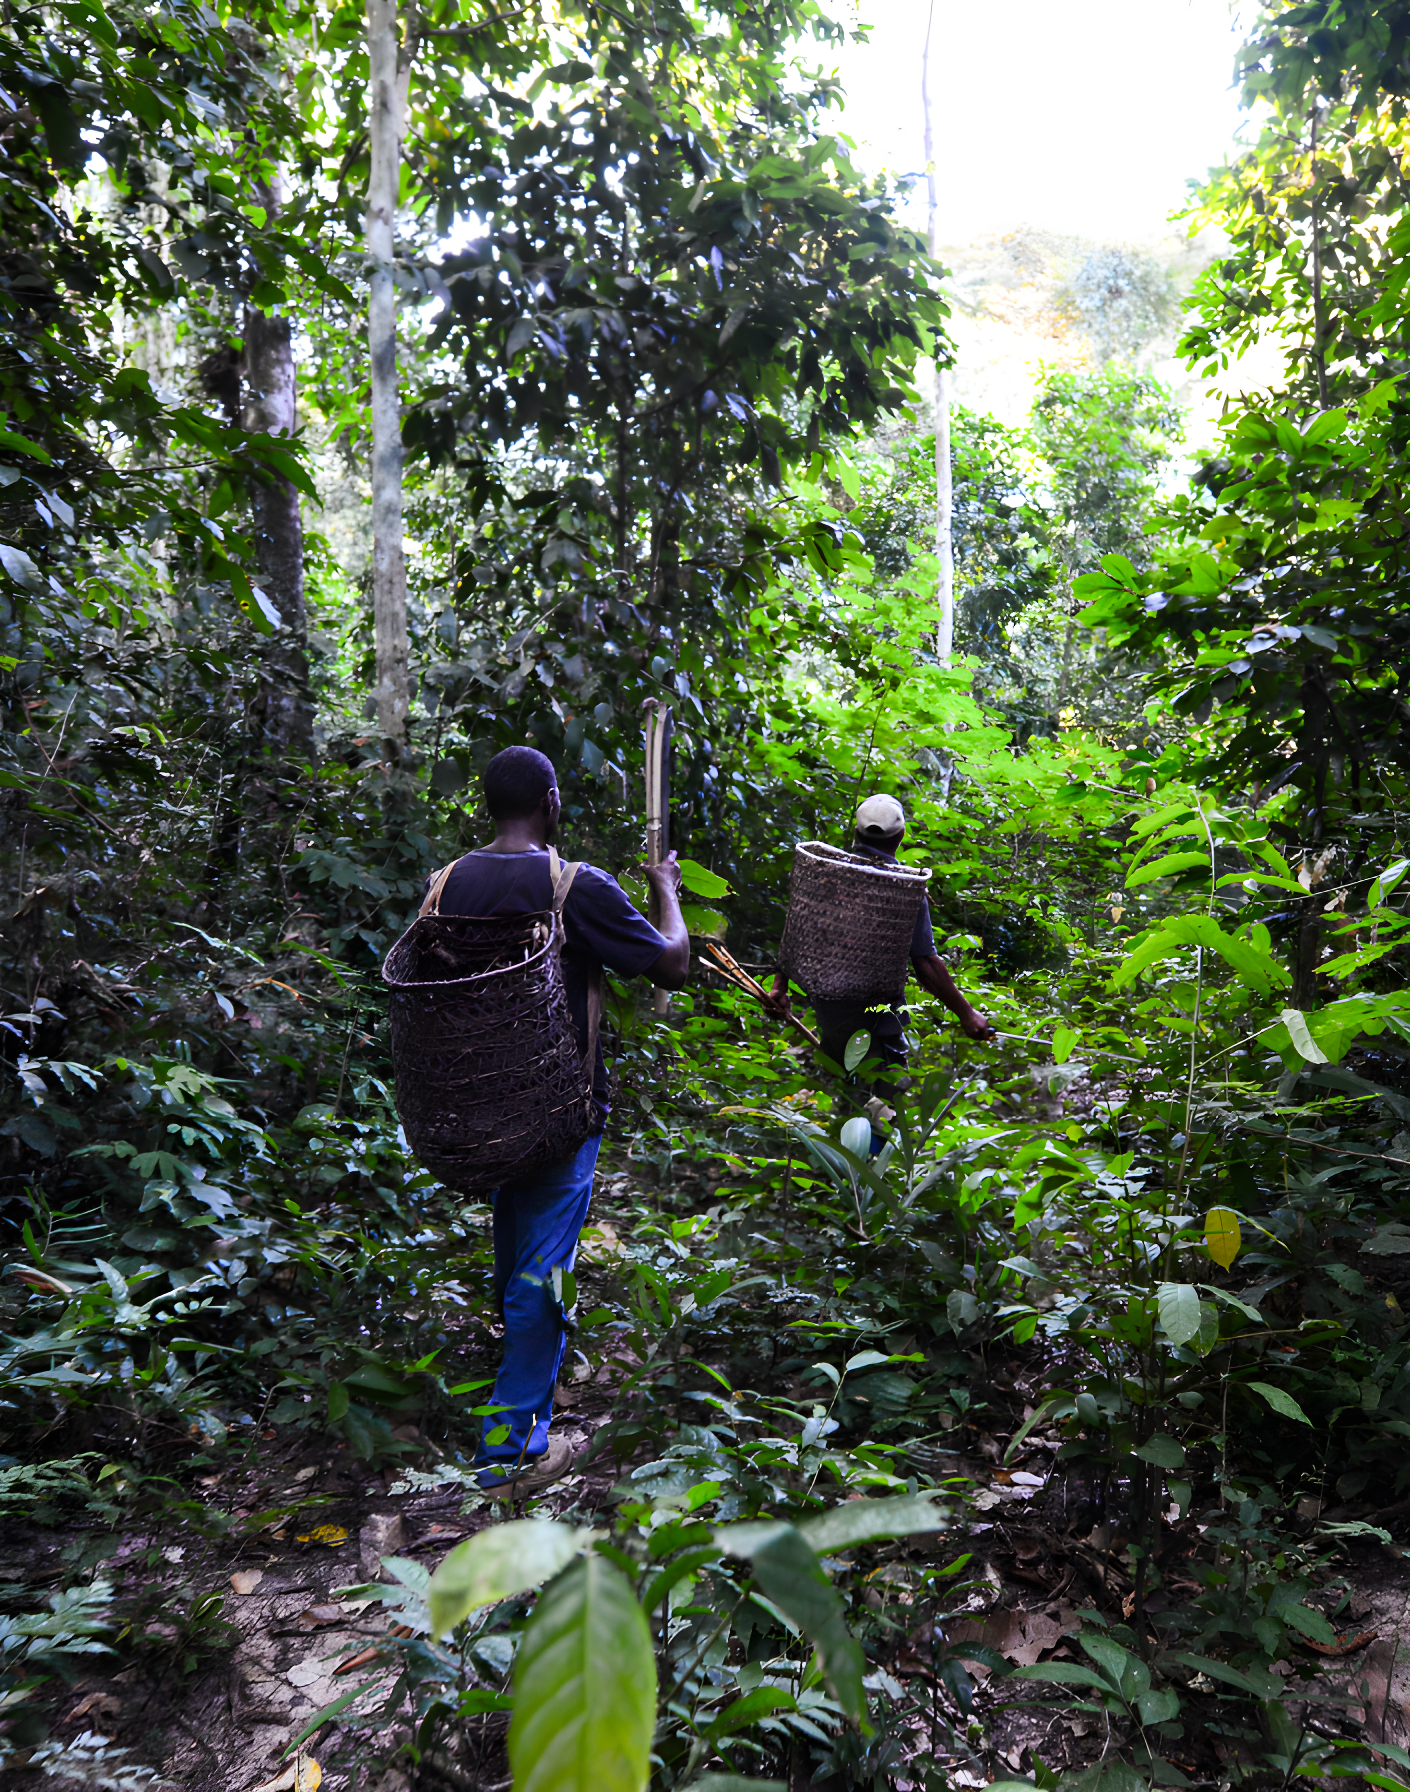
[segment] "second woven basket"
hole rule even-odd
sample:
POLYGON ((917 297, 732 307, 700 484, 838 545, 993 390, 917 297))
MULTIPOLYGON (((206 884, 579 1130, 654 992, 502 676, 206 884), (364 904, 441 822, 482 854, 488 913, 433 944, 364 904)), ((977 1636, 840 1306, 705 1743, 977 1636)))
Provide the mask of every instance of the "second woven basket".
POLYGON ((778 958, 783 972, 816 1000, 894 1002, 903 999, 913 929, 926 895, 930 872, 894 863, 885 863, 814 841, 800 843, 795 850, 788 911, 778 958))

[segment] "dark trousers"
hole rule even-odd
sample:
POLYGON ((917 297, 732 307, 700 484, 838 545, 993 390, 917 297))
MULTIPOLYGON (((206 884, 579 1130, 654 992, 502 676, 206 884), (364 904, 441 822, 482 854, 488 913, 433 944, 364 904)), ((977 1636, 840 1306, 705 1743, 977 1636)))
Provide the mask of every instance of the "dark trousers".
POLYGON ((496 1293, 505 1321, 504 1357, 490 1403, 505 1409, 484 1418, 479 1462, 533 1460, 546 1451, 554 1392, 566 1345, 563 1310, 553 1284, 553 1271, 573 1269, 579 1235, 586 1222, 601 1135, 594 1135, 576 1153, 521 1180, 503 1185, 492 1195, 496 1293))
POLYGON ((844 1066, 844 1055, 849 1039, 859 1031, 866 1031, 872 1036, 868 1056, 882 1060, 883 1069, 868 1086, 869 1092, 892 1106, 908 1064, 908 1053, 901 1014, 889 1006, 869 1010, 865 1003, 816 1001, 814 1010, 823 1053, 840 1066, 844 1066))

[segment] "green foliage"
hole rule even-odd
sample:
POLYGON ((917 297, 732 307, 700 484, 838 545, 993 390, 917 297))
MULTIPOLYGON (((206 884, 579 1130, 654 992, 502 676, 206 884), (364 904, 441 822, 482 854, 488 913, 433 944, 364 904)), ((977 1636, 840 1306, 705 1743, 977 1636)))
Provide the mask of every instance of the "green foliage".
POLYGON ((474 1536, 451 1551, 432 1576, 429 1589, 430 1618, 433 1635, 442 1636, 483 1605, 496 1603, 537 1586, 559 1573, 576 1553, 582 1540, 571 1528, 543 1520, 524 1520, 494 1527, 474 1536))
MULTIPOLYGON (((331 497, 366 442, 358 305, 363 79, 360 9, 228 19, 183 10, 22 9, 0 55, 12 109, 4 224, 25 265, 3 297, 0 826, 7 851, 0 1205, 0 1506, 8 1516, 143 1525, 163 1500, 203 1537, 298 1514, 222 1513, 179 1484, 197 1453, 228 1453, 266 1423, 476 1494, 466 1459, 492 1406, 478 1326, 493 1306, 488 1209, 437 1186, 400 1143, 378 1006, 377 962, 413 912, 425 872, 477 839, 472 788, 495 747, 533 738, 560 766, 567 849, 632 875, 643 698, 677 706, 674 831, 695 932, 730 930, 739 956, 773 957, 793 841, 845 837, 861 793, 900 795, 944 950, 1001 1039, 973 1047, 928 996, 910 1008, 911 1077, 875 1157, 858 1087, 873 1043, 859 1032, 836 1079, 704 968, 660 1018, 626 985, 608 991, 620 1078, 605 1156, 615 1248, 583 1265, 572 1371, 613 1384, 594 1459, 616 1464, 611 1505, 485 1526, 428 1573, 396 1558, 369 1597, 399 1626, 382 1660, 310 1725, 345 1723, 364 1772, 363 1694, 416 1763, 503 1712, 524 1785, 946 1784, 994 1777, 967 1660, 1005 1674, 1002 1655, 943 1643, 967 1596, 968 1531, 986 1447, 1042 1456, 1120 1596, 1084 1613, 1073 1655, 1018 1676, 1078 1694, 1111 1746, 1071 1792, 1170 1784, 1204 1732, 1235 1737, 1218 1773, 1242 1783, 1379 1771, 1340 1706, 1316 1705, 1340 1622, 1342 1534, 1307 1535, 1294 1499, 1405 1493, 1410 1357, 1393 1274, 1410 1251, 1403 727, 1401 23, 1382 6, 1275 8, 1244 58, 1270 129, 1204 196, 1231 246, 1201 287, 1186 348, 1202 365, 1277 327, 1294 350, 1286 387, 1231 410, 1222 451, 1190 493, 1162 498, 1180 422, 1164 390, 1120 364, 1045 379, 1029 430, 955 419, 962 664, 934 659, 930 441, 905 419, 913 369, 944 323, 931 263, 831 133, 831 86, 798 60, 837 31, 811 4, 564 8, 468 23, 440 0, 407 19, 411 118, 399 244, 418 697, 405 764, 391 774, 362 728, 371 641, 354 552, 308 537, 318 752, 303 766, 266 754, 261 718, 278 630, 252 583, 254 492, 271 475, 331 497), (312 343, 300 402, 326 454, 237 430, 207 390, 250 307, 284 307, 312 343), (1069 581, 1094 633, 1067 630, 1069 581)), ((190 1671, 230 1639, 218 1593, 156 1583, 120 1620, 101 1581, 0 1619, 8 1672, 38 1742, 45 1684, 69 1656, 115 1645, 190 1671)))
POLYGON ((643 1792, 649 1778, 651 1745, 656 1716, 656 1663, 645 1617, 622 1573, 600 1554, 591 1553, 551 1582, 538 1602, 515 1661, 515 1707, 508 1746, 516 1783, 529 1792, 597 1792, 643 1792))

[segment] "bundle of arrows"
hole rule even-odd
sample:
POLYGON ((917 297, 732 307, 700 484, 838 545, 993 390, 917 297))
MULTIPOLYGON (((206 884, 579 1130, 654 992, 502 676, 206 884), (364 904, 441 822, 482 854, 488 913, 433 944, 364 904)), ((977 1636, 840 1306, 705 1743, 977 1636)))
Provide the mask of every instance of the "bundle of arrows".
MULTIPOLYGON (((769 994, 759 982, 737 962, 729 952, 716 941, 710 940, 703 943, 713 962, 712 967, 733 984, 764 1004, 772 1012, 778 1014, 779 1010, 774 1008, 769 994)), ((820 1048, 821 1042, 817 1034, 790 1010, 780 1015, 814 1046, 820 1048)))

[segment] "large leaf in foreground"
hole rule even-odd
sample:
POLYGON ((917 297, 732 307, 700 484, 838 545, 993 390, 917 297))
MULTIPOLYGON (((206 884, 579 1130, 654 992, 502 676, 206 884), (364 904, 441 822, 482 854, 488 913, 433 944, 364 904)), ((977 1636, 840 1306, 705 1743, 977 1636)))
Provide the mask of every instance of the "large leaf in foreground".
POLYGON ((624 1575, 595 1552, 568 1568, 544 1590, 521 1642, 514 1667, 514 1711, 509 1734, 509 1754, 515 1792, 644 1792, 649 1776, 657 1693, 655 1658, 645 1616, 624 1575))
POLYGON ((799 1523, 798 1529, 815 1553, 824 1554, 850 1547, 869 1540, 897 1538, 914 1534, 947 1529, 951 1521, 949 1510, 927 1495, 851 1500, 799 1523))
POLYGON ((862 1649, 845 1625, 841 1601, 801 1532, 790 1523, 764 1521, 720 1528, 715 1540, 727 1553, 750 1559, 758 1589, 816 1645, 825 1680, 847 1716, 864 1728, 868 1722, 862 1680, 865 1667, 862 1649))
POLYGON ((428 1592, 433 1635, 442 1636, 473 1611, 543 1584, 563 1569, 581 1545, 576 1529, 550 1521, 525 1519, 491 1526, 452 1549, 431 1577, 428 1592))

